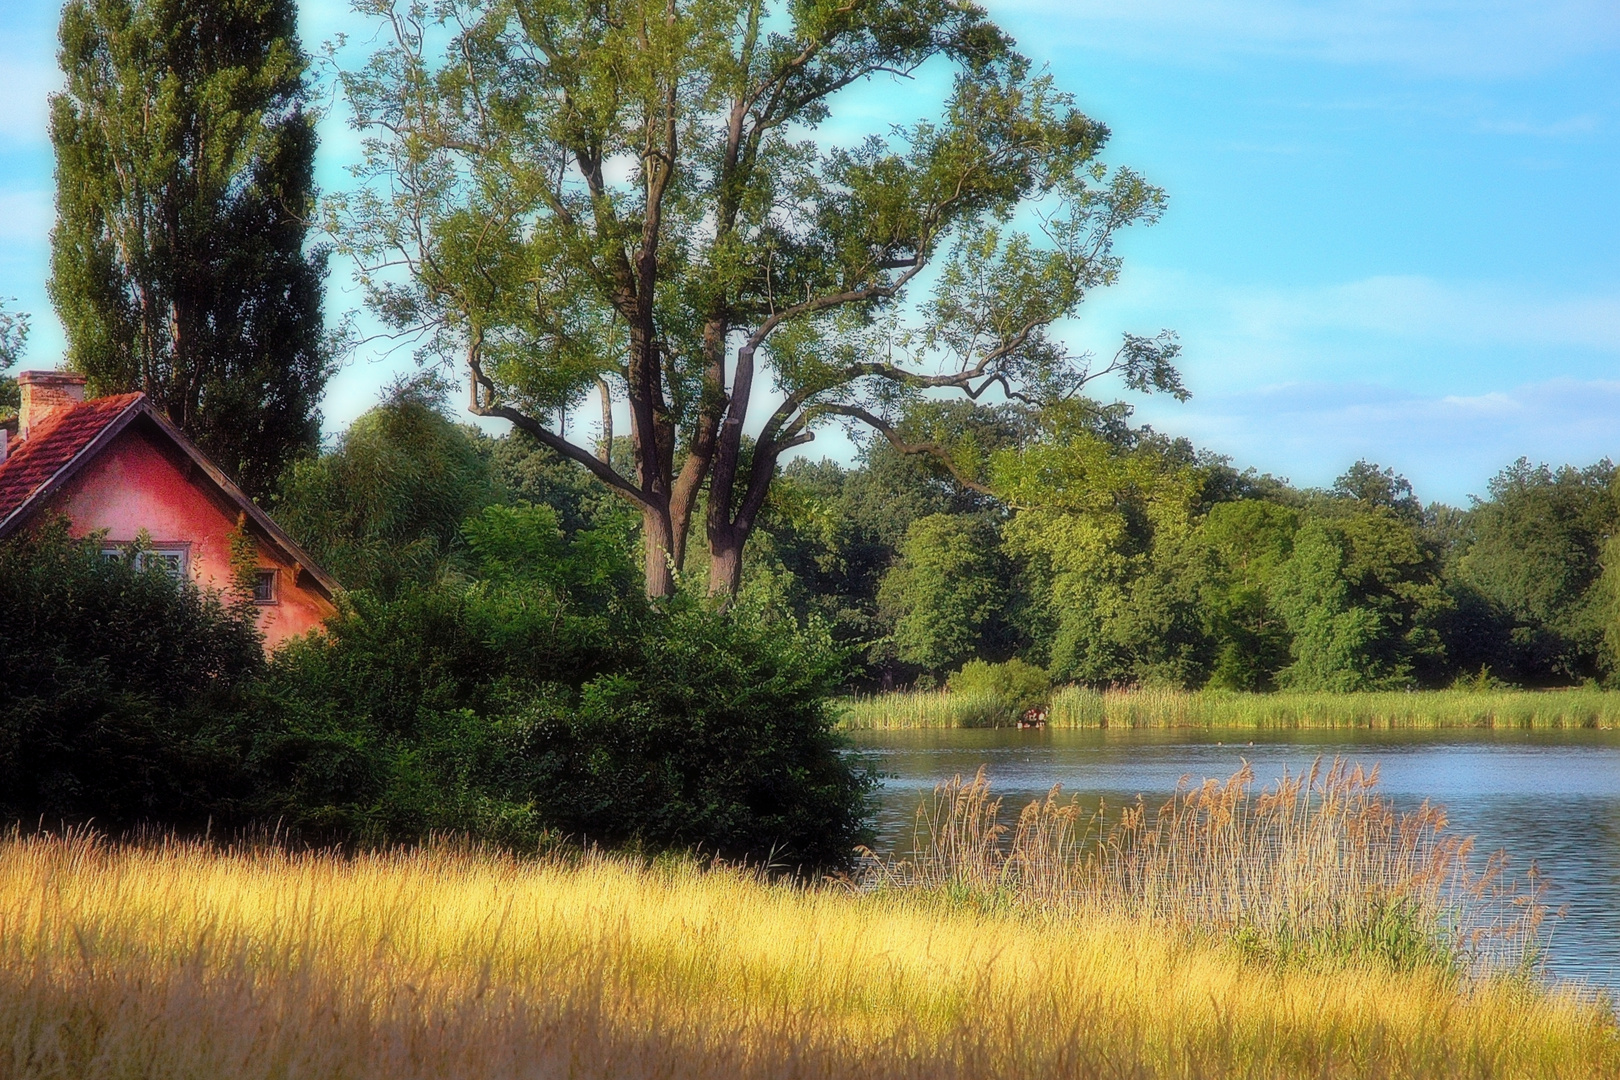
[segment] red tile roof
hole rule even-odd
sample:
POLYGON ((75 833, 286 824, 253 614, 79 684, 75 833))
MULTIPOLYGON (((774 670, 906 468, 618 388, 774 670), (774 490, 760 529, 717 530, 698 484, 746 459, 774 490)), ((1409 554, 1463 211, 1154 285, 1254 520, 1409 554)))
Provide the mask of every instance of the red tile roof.
POLYGON ((31 433, 29 438, 10 447, 8 459, 0 464, 0 539, 31 516, 30 501, 48 494, 97 452, 97 443, 115 437, 126 419, 133 422, 136 414, 143 416, 165 437, 186 454, 211 483, 259 526, 263 533, 305 572, 330 599, 341 586, 314 563, 313 559, 157 409, 140 392, 99 398, 72 407, 31 433))
POLYGON ((97 437, 144 397, 140 392, 99 398, 74 406, 30 434, 29 438, 11 446, 5 461, 0 464, 0 522, 4 522, 40 488, 95 441, 97 437))

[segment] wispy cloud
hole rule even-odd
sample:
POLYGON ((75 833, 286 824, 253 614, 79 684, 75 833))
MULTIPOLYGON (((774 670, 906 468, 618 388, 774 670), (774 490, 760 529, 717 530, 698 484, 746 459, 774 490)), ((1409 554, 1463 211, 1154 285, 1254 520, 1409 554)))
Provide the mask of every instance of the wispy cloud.
POLYGON ((1387 65, 1427 73, 1495 76, 1520 74, 1544 69, 1572 57, 1610 51, 1620 45, 1620 9, 1607 0, 1248 0, 1007 0, 998 10, 1060 20, 1066 38, 1087 45, 1183 59, 1245 53, 1289 54, 1341 63, 1387 65))
POLYGON ((1179 414, 1164 408, 1149 410, 1158 427, 1183 433, 1234 457, 1236 463, 1291 477, 1295 483, 1324 485, 1357 458, 1369 458, 1408 474, 1423 497, 1462 504, 1470 494, 1483 494, 1488 478, 1519 455, 1555 463, 1587 464, 1606 456, 1620 456, 1620 381, 1553 379, 1467 395, 1418 395, 1384 386, 1353 383, 1286 383, 1242 392, 1211 395, 1179 414))
POLYGON ((1250 465, 1309 484, 1326 484, 1356 458, 1367 457, 1405 471, 1427 497, 1456 502, 1483 490, 1486 479, 1519 454, 1555 461, 1588 462, 1620 451, 1620 284, 1567 293, 1500 282, 1443 281, 1423 276, 1383 276, 1316 286, 1247 285, 1139 266, 1129 267, 1117 293, 1103 296, 1077 335, 1101 351, 1120 329, 1151 330, 1168 325, 1183 332, 1185 373, 1195 396, 1186 406, 1153 399, 1140 402, 1140 418, 1250 465))
POLYGON ((1569 346, 1620 353, 1620 293, 1585 295, 1545 295, 1498 283, 1450 283, 1419 276, 1381 276, 1320 288, 1235 290, 1230 301, 1234 319, 1272 334, 1304 335, 1326 330, 1345 330, 1418 341, 1470 346, 1485 345, 1569 346))
POLYGON ((1120 330, 1145 331, 1169 326, 1182 332, 1195 392, 1223 392, 1303 379, 1372 380, 1440 392, 1471 391, 1477 386, 1482 363, 1498 369, 1557 370, 1573 375, 1611 370, 1620 350, 1620 280, 1604 288, 1566 292, 1502 282, 1443 281, 1424 276, 1391 275, 1323 285, 1287 286, 1236 283, 1199 274, 1129 265, 1120 286, 1097 297, 1075 336, 1101 351, 1120 330))
POLYGON ((1557 120, 1549 121, 1498 118, 1478 120, 1476 130, 1490 134, 1518 135, 1535 138, 1564 139, 1594 134, 1603 127, 1603 119, 1597 113, 1585 113, 1557 120))

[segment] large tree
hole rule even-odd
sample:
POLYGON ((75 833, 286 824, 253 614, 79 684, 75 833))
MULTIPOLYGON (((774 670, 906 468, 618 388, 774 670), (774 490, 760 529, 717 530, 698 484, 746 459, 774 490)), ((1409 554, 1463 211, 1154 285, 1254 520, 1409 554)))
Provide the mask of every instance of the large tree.
POLYGON ((1597 583, 1603 574, 1605 546, 1620 524, 1620 474, 1608 459, 1587 467, 1533 465, 1523 457, 1489 481, 1489 500, 1478 502, 1471 512, 1473 542, 1456 563, 1456 579, 1485 599, 1509 629, 1508 676, 1517 680, 1545 683, 1577 681, 1597 675, 1607 612, 1597 583))
POLYGON ((143 391, 256 496, 270 490, 290 458, 315 446, 319 432, 318 399, 330 370, 321 317, 325 254, 306 243, 314 204, 313 167, 316 137, 307 104, 306 57, 297 41, 295 0, 69 0, 61 15, 59 56, 67 87, 51 100, 51 132, 57 158, 57 224, 53 234, 51 296, 68 334, 68 364, 90 377, 93 392, 143 391))
POLYGON ((1177 390, 1170 340, 1132 338, 1111 365, 1072 355, 1047 329, 1117 273, 1110 242, 1118 227, 1158 215, 1162 195, 1128 170, 1108 171, 1096 159, 1108 133, 1029 65, 979 7, 956 0, 440 0, 436 3, 361 0, 388 28, 384 45, 344 80, 358 126, 369 136, 357 190, 335 205, 337 229, 362 263, 373 306, 401 332, 422 332, 425 352, 465 365, 474 414, 504 418, 589 470, 642 511, 648 593, 669 593, 706 485, 711 590, 730 591, 781 455, 828 422, 868 423, 910 451, 939 448, 902 439, 892 423, 898 406, 931 388, 1045 398, 1069 393, 1104 369, 1120 370, 1133 387, 1177 390), (566 429, 570 413, 594 394, 622 396, 628 407, 634 467, 624 472, 566 429), (949 86, 914 124, 892 128, 861 119, 887 79, 909 79, 925 68, 923 84, 949 86), (930 295, 906 296, 929 268, 930 295))

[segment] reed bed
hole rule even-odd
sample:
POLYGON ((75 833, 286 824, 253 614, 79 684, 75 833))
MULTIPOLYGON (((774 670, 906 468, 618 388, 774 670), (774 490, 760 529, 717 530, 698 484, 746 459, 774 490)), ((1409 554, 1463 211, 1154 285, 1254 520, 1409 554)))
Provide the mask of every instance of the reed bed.
MULTIPOLYGON (((1538 691, 1484 690, 1342 693, 1275 693, 1191 692, 1159 689, 1093 690, 1069 686, 1053 692, 1046 719, 1048 726, 1064 728, 1240 728, 1257 729, 1620 728, 1620 692, 1580 688, 1538 691)), ((948 691, 928 691, 846 699, 839 703, 840 723, 845 730, 883 730, 1011 726, 1019 714, 989 695, 954 695, 948 691)))
POLYGON ((678 1077, 1079 1077, 1083 1078, 1596 1077, 1620 1073, 1620 1037, 1612 1012, 1577 995, 1506 982, 1470 982, 1430 967, 1347 966, 1331 972, 1251 960, 1236 950, 1186 938, 1148 917, 1037 918, 972 910, 905 893, 773 884, 750 872, 588 858, 567 863, 452 850, 350 857, 216 850, 178 843, 140 849, 79 839, 19 839, 0 845, 0 1072, 9 1077, 383 1078, 678 1077))
POLYGON ((1106 805, 1090 812, 1056 787, 1009 823, 984 771, 940 785, 919 808, 911 853, 900 862, 867 855, 871 879, 883 888, 1050 915, 1144 919, 1187 936, 1228 941, 1253 954, 1277 960, 1436 967, 1470 978, 1534 978, 1544 949, 1542 884, 1532 865, 1521 875, 1510 874, 1506 854, 1497 853, 1475 868, 1473 841, 1449 830, 1445 809, 1428 803, 1403 813, 1377 791, 1378 771, 1336 759, 1324 766, 1320 759, 1304 775, 1285 775, 1259 792, 1249 763, 1226 781, 1186 785, 1156 810, 1138 801, 1111 815, 1106 805))
POLYGON ((945 728, 976 728, 1012 726, 1018 719, 1011 706, 994 694, 956 692, 942 688, 937 690, 892 692, 886 694, 845 698, 835 704, 840 726, 845 730, 867 730, 945 728))

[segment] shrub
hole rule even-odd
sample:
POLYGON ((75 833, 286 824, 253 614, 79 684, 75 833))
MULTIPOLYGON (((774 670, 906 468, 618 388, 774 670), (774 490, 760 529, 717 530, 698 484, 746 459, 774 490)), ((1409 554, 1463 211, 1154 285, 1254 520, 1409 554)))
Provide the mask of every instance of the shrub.
POLYGON ((978 659, 970 661, 950 677, 948 684, 951 693, 977 698, 985 702, 992 715, 988 720, 992 723, 1013 723, 1028 710, 1046 705, 1050 695, 1050 684, 1046 670, 1015 658, 995 665, 978 659))
POLYGON ((477 582, 443 582, 385 598, 363 591, 348 595, 326 634, 289 642, 266 666, 251 609, 124 561, 104 561, 95 541, 73 541, 62 526, 0 547, 0 811, 14 820, 94 821, 115 830, 145 822, 175 829, 275 827, 309 842, 373 846, 449 832, 530 850, 556 836, 649 849, 691 849, 803 870, 844 866, 862 840, 870 780, 843 757, 825 704, 842 664, 828 637, 739 608, 725 613, 694 597, 656 605, 640 596, 638 574, 619 538, 584 530, 566 542, 549 507, 490 507, 466 524, 461 540, 482 565, 477 582))
POLYGON ((842 757, 825 704, 839 674, 839 657, 827 639, 740 609, 722 613, 691 597, 656 606, 641 598, 624 552, 589 537, 564 544, 546 508, 493 508, 467 527, 468 542, 484 561, 485 579, 472 586, 441 585, 387 600, 356 594, 323 638, 298 643, 276 659, 267 695, 272 719, 257 734, 251 763, 264 797, 257 810, 316 838, 382 843, 416 839, 436 830, 463 831, 512 846, 533 846, 550 835, 654 849, 687 848, 807 869, 842 865, 862 839, 869 780, 842 757))
POLYGON ((158 568, 138 569, 134 560, 102 558, 99 538, 73 539, 59 520, 0 545, 0 767, 0 813, 16 821, 95 822, 114 830, 149 821, 184 829, 229 816, 244 793, 241 733, 235 721, 245 692, 263 668, 262 647, 251 606, 232 604, 158 568))

